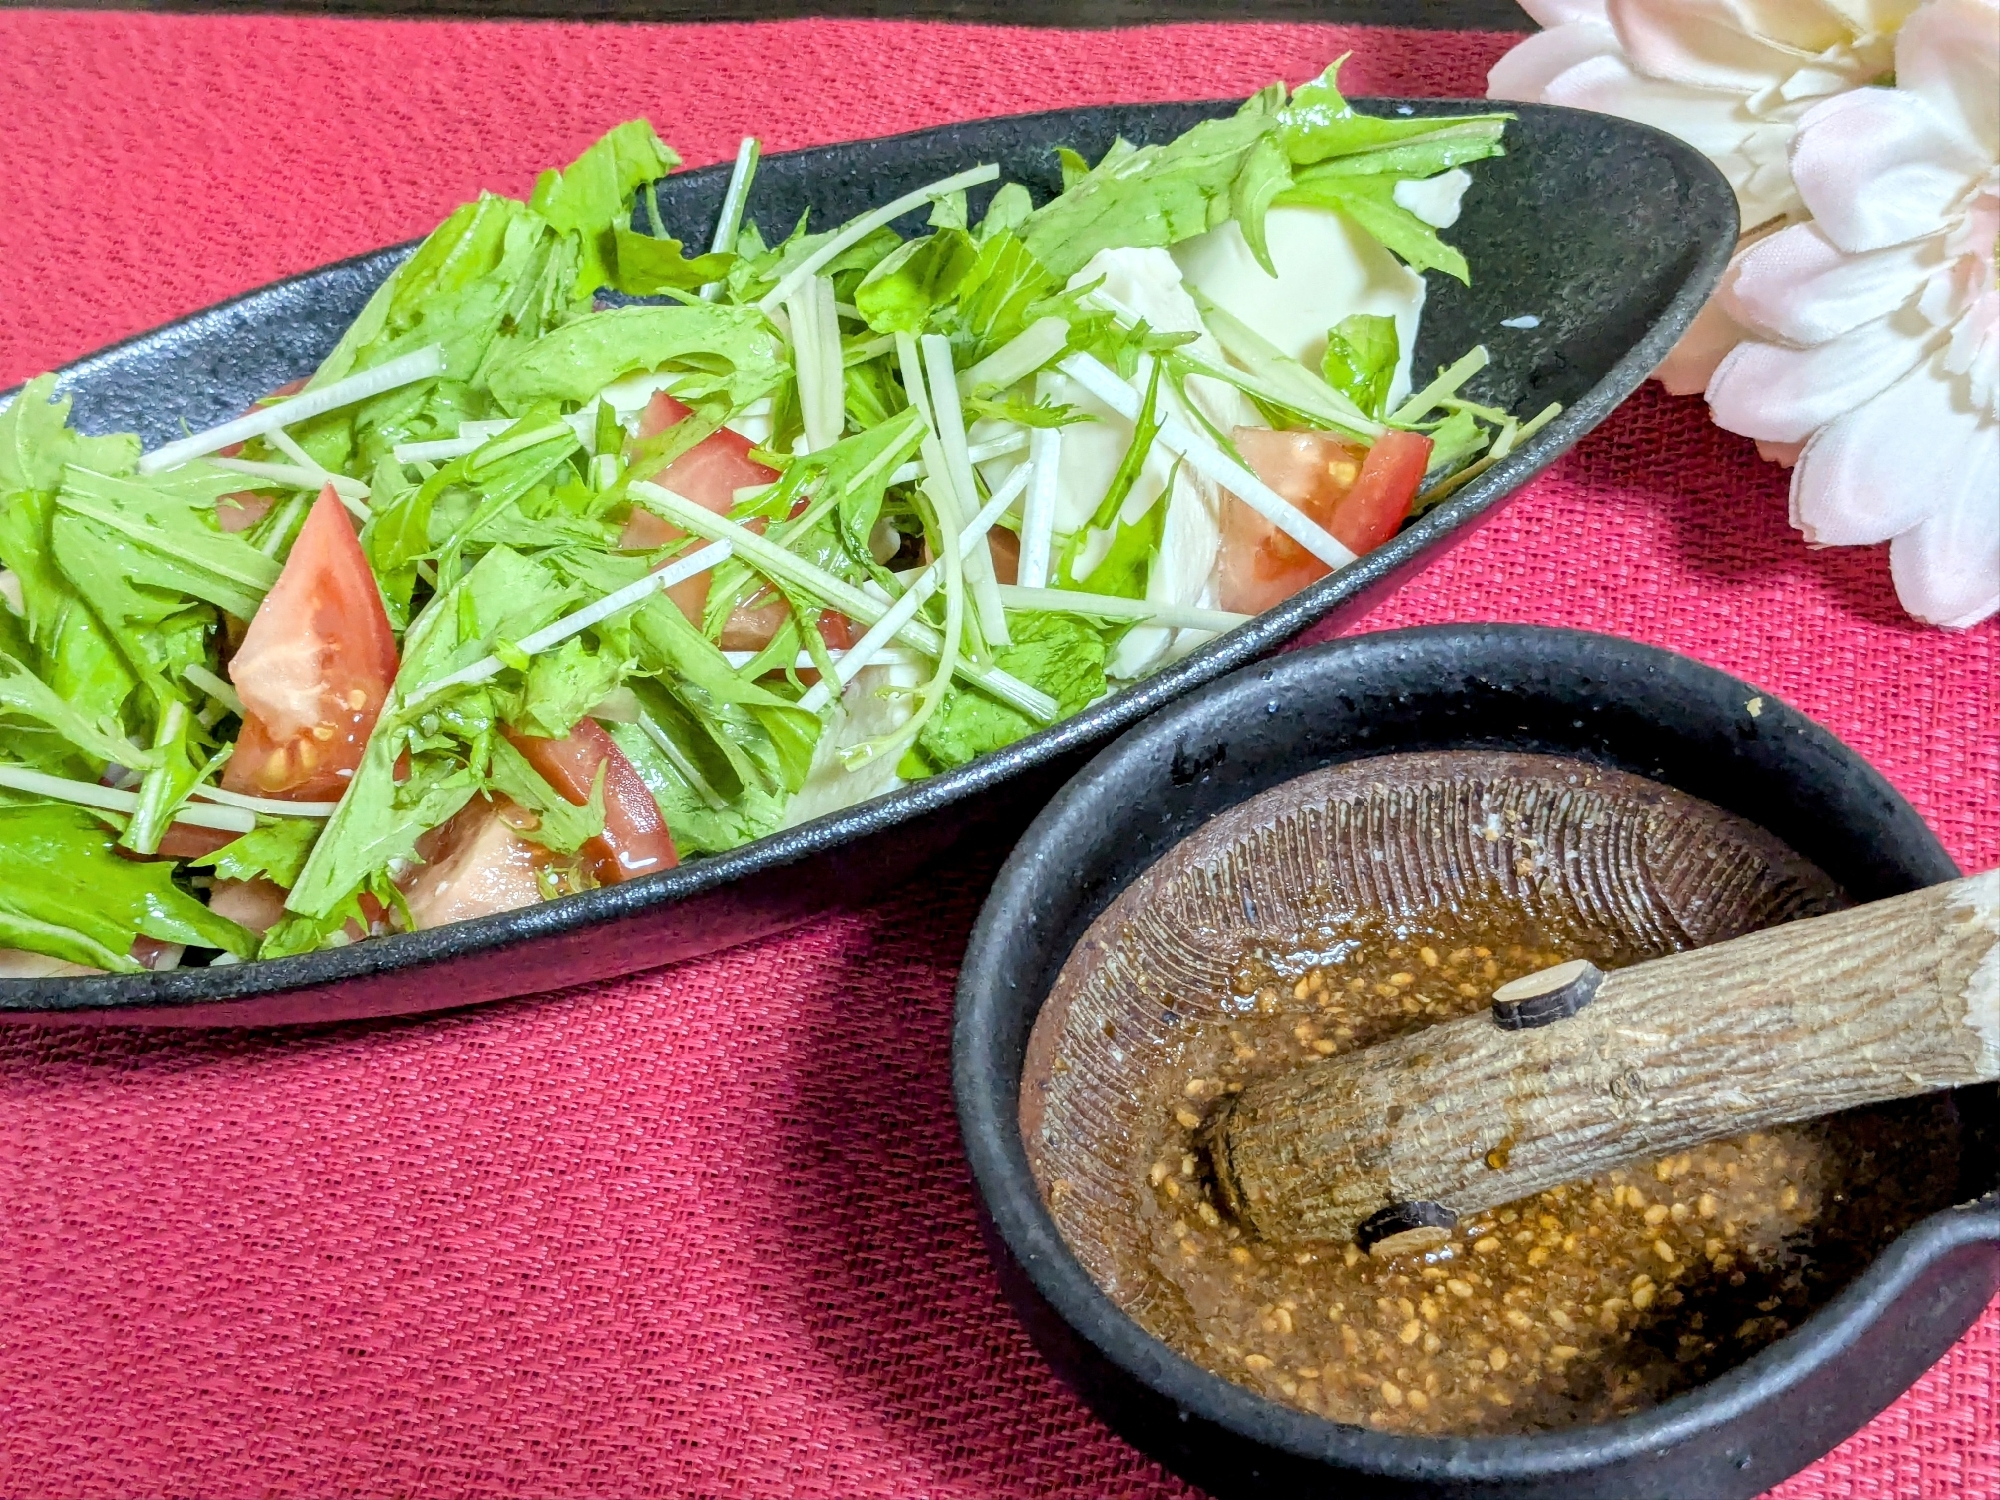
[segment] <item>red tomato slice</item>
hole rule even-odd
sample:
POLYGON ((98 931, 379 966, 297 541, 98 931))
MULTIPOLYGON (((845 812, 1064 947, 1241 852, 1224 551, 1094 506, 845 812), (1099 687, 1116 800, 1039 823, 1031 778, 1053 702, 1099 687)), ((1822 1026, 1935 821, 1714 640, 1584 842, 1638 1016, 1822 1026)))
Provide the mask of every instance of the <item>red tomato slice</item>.
POLYGON ((296 800, 338 800, 356 768, 398 668, 396 645, 375 581, 344 507, 329 486, 315 501, 276 584, 262 602, 227 670, 247 709, 243 728, 222 779, 224 788, 243 793, 296 800))
POLYGON ((221 496, 216 503, 216 519, 221 530, 226 533, 238 533, 251 529, 267 515, 276 504, 276 494, 268 491, 241 491, 221 496))
POLYGON ((1008 528, 996 525, 987 532, 988 547, 997 582, 1010 586, 1018 581, 1020 546, 1018 534, 1008 528))
POLYGON ((401 881, 413 928, 421 930, 535 904, 542 899, 541 872, 556 863, 550 851, 522 837, 513 825, 527 816, 508 799, 474 798, 442 828, 431 830, 418 841, 419 854, 427 861, 401 881))
MULTIPOLYGON (((778 479, 779 473, 749 458, 751 442, 725 426, 699 442, 650 479, 718 515, 729 513, 738 489, 770 484, 778 479)), ((642 550, 667 544, 685 535, 683 530, 636 506, 619 544, 631 550, 642 550)), ((641 415, 635 444, 670 429, 690 414, 690 409, 665 392, 656 393, 641 415)))
MULTIPOLYGON (((740 434, 723 427, 671 462, 653 481, 721 516, 732 510, 736 490, 775 482, 777 472, 748 458, 751 443, 740 434)), ((724 632, 723 649, 756 650, 767 644, 787 615, 782 600, 769 604, 736 608, 724 632)), ((685 537, 685 531, 635 505, 618 544, 629 550, 650 550, 685 537)), ((687 417, 691 410, 668 393, 656 393, 640 417, 636 442, 658 435, 687 417)), ((687 618, 699 626, 705 610, 712 574, 703 572, 666 590, 687 618)))
MULTIPOLYGON (((158 858, 182 860, 201 858, 222 848, 243 835, 235 832, 201 827, 177 821, 169 825, 162 836, 156 852, 158 858)), ((121 846, 118 853, 128 853, 121 846)))
MULTIPOLYGON (((669 464, 653 481, 719 515, 732 510, 736 491, 776 482, 778 473, 748 457, 752 444, 738 433, 724 427, 669 464)), ((784 601, 775 597, 735 607, 719 641, 724 650, 762 650, 782 626, 790 613, 784 601)), ((637 506, 623 529, 619 545, 630 550, 650 550, 680 539, 686 532, 637 506)), ((663 391, 656 394, 640 417, 637 441, 657 435, 689 416, 689 408, 663 391)), ((691 622, 701 624, 713 575, 704 572, 671 587, 666 592, 691 622)), ((824 613, 820 627, 831 648, 842 649, 848 642, 844 617, 838 627, 830 627, 824 613)))
POLYGON ((1370 449, 1356 481, 1334 509, 1328 528, 1335 537, 1360 556, 1394 537, 1408 513, 1430 462, 1434 444, 1429 435, 1392 429, 1381 435, 1370 449))
MULTIPOLYGON (((1394 534, 1408 510, 1427 466, 1432 444, 1427 436, 1391 430, 1365 453, 1328 433, 1237 427, 1231 436, 1247 464, 1265 484, 1320 524, 1357 555, 1373 549, 1394 534)), ((1235 496, 1224 496, 1220 605, 1223 609, 1255 614, 1273 606, 1330 572, 1321 561, 1235 496)))
POLYGON ((652 794, 635 769, 600 726, 587 716, 563 739, 546 739, 508 730, 508 739, 561 796, 576 806, 587 804, 600 765, 604 768, 604 833, 583 847, 601 885, 676 867, 678 860, 673 840, 652 794))

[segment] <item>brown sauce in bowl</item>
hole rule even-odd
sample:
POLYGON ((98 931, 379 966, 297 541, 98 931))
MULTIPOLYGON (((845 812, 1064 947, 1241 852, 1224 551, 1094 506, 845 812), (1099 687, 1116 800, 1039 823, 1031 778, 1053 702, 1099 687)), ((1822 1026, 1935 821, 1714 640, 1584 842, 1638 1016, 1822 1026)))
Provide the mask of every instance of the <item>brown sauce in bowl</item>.
POLYGON ((1482 1009, 1506 980, 1575 957, 1609 968, 1653 955, 1596 930, 1526 919, 1493 902, 1423 921, 1336 920, 1292 951, 1245 950, 1224 1003, 1180 1034, 1172 1065, 1153 1074, 1150 1134, 1134 1157, 1136 1222, 1149 1288, 1130 1308, 1147 1329, 1191 1359, 1276 1400, 1342 1421, 1411 1434, 1510 1434, 1626 1415, 1715 1376, 1791 1329, 1909 1224, 1951 1200, 1957 1147, 1948 1103, 1921 1099, 1721 1141, 1474 1215, 1430 1253, 1368 1256, 1352 1245, 1272 1246, 1240 1230, 1217 1205, 1196 1138, 1208 1109, 1246 1084, 1482 1009))

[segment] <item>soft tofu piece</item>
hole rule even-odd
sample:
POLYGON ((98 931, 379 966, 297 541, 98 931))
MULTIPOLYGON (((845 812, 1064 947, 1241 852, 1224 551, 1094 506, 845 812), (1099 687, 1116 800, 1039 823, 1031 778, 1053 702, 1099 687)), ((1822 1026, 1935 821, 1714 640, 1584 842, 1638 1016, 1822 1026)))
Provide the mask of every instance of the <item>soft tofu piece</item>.
MULTIPOLYGON (((1175 474, 1176 457, 1155 443, 1120 515, 1127 525, 1146 514, 1173 476, 1160 552, 1148 581, 1149 599, 1213 608, 1220 548, 1220 489, 1183 466, 1175 474)), ((1061 540, 1087 525, 1132 443, 1134 426, 1059 372, 1048 373, 1044 387, 1052 399, 1090 413, 1098 419, 1063 428, 1055 531, 1061 540)), ((1159 330, 1200 333, 1192 348, 1211 363, 1224 363, 1223 353, 1206 330, 1170 253, 1158 248, 1103 250, 1069 280, 1072 288, 1100 281, 1102 293, 1113 305, 1159 330)), ((1145 626, 1127 632, 1107 665, 1112 677, 1133 678, 1208 638, 1202 634, 1145 626)), ((1232 386, 1196 376, 1187 383, 1189 395, 1209 421, 1222 430, 1259 420, 1252 405, 1232 386)), ((1202 426, 1165 381, 1160 388, 1160 404, 1199 431, 1202 426)), ((990 485, 1000 485, 1023 457, 1009 454, 984 467, 990 485)), ((1087 575, 1111 544, 1106 532, 1082 555, 1081 571, 1087 575)), ((1142 398, 1151 370, 1142 367, 1130 383, 1142 398)))
POLYGON ((1397 184, 1393 192, 1393 201, 1433 228, 1442 229, 1453 227, 1460 215, 1463 196, 1472 181, 1471 175, 1461 167, 1424 179, 1404 179, 1397 184))
POLYGON ((841 753, 895 732, 907 723, 913 711, 912 691, 926 681, 927 672, 912 664, 893 661, 865 666, 848 686, 833 725, 820 736, 806 781, 786 805, 781 827, 791 827, 891 792, 904 784, 895 769, 901 756, 895 753, 878 754, 856 770, 847 769, 840 759, 841 753))
MULTIPOLYGON (((1181 243, 1170 252, 1188 283, 1308 369, 1320 370, 1330 328, 1357 312, 1394 317, 1401 351, 1389 398, 1393 406, 1409 393, 1412 356, 1425 295, 1424 280, 1341 214, 1317 207, 1285 206, 1271 209, 1266 218, 1267 245, 1278 274, 1274 278, 1259 265, 1235 220, 1181 243)), ((1426 206, 1443 212, 1442 189, 1426 206)))

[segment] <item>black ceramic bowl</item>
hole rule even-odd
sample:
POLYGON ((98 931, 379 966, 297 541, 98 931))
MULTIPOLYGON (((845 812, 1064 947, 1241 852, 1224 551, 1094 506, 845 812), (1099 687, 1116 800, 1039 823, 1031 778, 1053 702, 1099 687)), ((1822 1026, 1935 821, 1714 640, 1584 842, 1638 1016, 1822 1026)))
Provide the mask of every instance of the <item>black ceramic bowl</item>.
POLYGON ((960 981, 953 1043, 954 1093, 990 1246, 1010 1298, 1045 1357, 1114 1429, 1172 1470, 1220 1495, 1655 1496, 1676 1500, 1757 1494, 1825 1452, 1895 1398, 1968 1328, 2000 1285, 2000 1100, 1993 1085, 1958 1091, 1961 1205, 1918 1222, 1799 1328, 1716 1380, 1631 1418, 1529 1436, 1463 1439, 1397 1437, 1280 1407, 1187 1361, 1121 1313, 1071 1254, 1039 1197, 1017 1123, 1024 1052, 1038 1011, 1077 940, 1124 886, 1207 819, 1285 780, 1331 764, 1404 750, 1507 749, 1576 756, 1673 786, 1762 825, 1864 902, 1940 882, 1959 873, 1932 833, 1880 775, 1826 731, 1765 693, 1693 661, 1610 637, 1518 626, 1459 626, 1373 634, 1302 651, 1219 680, 1134 728, 1089 764, 1039 815, 1007 862, 975 928, 960 981))
MULTIPOLYGON (((731 945, 882 886, 934 852, 969 836, 1008 839, 1092 747, 1188 690, 1267 653, 1321 618, 1355 613, 1470 528, 1602 419, 1654 368, 1697 312, 1725 265, 1737 231, 1734 197, 1717 171, 1692 149, 1660 132, 1613 118, 1548 107, 1517 106, 1504 157, 1480 164, 1452 237, 1475 269, 1472 287, 1432 274, 1415 367, 1428 372, 1484 341, 1495 359, 1467 390, 1475 399, 1524 414, 1561 401, 1564 413, 1515 452, 1375 552, 1149 680, 1011 748, 875 801, 671 872, 516 912, 283 960, 158 974, 0 983, 0 1017, 196 1024, 314 1021, 454 1006, 619 974, 731 945), (1504 326, 1524 313, 1541 319, 1532 329, 1504 326)), ((136 430, 150 445, 237 414, 256 398, 314 369, 380 282, 412 251, 405 244, 268 287, 80 361, 58 375, 82 431, 136 430)), ((1169 140, 1233 102, 1090 108, 978 122, 768 157, 758 170, 750 215, 773 241, 810 209, 814 223, 839 222, 942 176, 987 161, 1043 198, 1061 188, 1054 146, 1069 145, 1095 160, 1120 135, 1139 144, 1169 140)), ((670 176, 657 193, 665 223, 706 233, 721 205, 727 166, 670 176)), ((1369 110, 1445 116, 1486 110, 1484 102, 1367 100, 1369 110)), ((896 224, 906 234, 922 230, 921 210, 896 224)))

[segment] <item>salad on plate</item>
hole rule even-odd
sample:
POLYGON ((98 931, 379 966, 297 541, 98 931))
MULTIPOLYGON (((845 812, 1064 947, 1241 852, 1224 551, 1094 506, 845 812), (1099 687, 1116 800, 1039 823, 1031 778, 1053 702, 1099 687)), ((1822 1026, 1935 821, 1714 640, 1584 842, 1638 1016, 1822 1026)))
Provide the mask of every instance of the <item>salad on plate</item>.
POLYGON ((1115 144, 1095 165, 1061 151, 1062 192, 1039 205, 990 165, 955 174, 836 227, 802 221, 774 245, 750 222, 758 147, 744 142, 709 249, 691 254, 661 220, 654 185, 680 163, 644 119, 620 125, 520 201, 487 193, 456 211, 389 276, 311 377, 230 421, 144 452, 137 437, 78 434, 50 375, 30 382, 0 416, 0 975, 123 972, 281 956, 492 913, 664 870, 890 791, 1026 737, 1174 660, 1374 548, 1542 424, 1464 398, 1483 348, 1434 373, 1411 369, 1428 271, 1465 279, 1469 268, 1446 240, 1475 162, 1500 153, 1508 115, 1365 115, 1342 99, 1334 68, 1293 93, 1279 83, 1164 145, 1115 144), (927 207, 927 231, 905 240, 891 222, 927 207))

